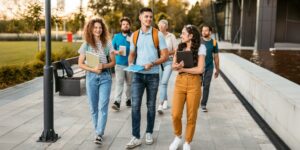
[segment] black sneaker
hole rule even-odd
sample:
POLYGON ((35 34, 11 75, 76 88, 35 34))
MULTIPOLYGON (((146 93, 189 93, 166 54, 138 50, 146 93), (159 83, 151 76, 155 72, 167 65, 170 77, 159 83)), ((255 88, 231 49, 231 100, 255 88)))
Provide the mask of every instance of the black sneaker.
POLYGON ((99 144, 102 145, 103 141, 103 140, 102 136, 100 136, 98 135, 95 140, 94 142, 95 144, 99 144))
POLYGON ((116 101, 115 101, 112 107, 112 109, 116 110, 117 111, 121 110, 120 109, 120 103, 119 103, 116 101))
POLYGON ((126 102, 126 106, 129 107, 131 107, 131 99, 128 99, 126 102))
POLYGON ((207 106, 201 106, 201 111, 203 112, 207 112, 208 111, 206 107, 207 106))

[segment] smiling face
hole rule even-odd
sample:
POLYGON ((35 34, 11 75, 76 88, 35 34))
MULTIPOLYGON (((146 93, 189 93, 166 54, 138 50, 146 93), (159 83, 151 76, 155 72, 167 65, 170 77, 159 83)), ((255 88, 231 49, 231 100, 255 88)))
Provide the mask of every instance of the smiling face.
POLYGON ((186 43, 190 42, 193 36, 192 34, 189 34, 185 27, 182 29, 182 32, 180 36, 181 38, 182 43, 186 43))
POLYGON ((141 20, 141 25, 146 27, 150 27, 153 19, 153 15, 152 12, 148 11, 144 11, 146 12, 141 13, 139 17, 140 22, 141 20))
POLYGON ((100 23, 99 22, 95 22, 93 26, 93 35, 94 37, 98 37, 99 38, 101 36, 102 32, 102 27, 100 23))

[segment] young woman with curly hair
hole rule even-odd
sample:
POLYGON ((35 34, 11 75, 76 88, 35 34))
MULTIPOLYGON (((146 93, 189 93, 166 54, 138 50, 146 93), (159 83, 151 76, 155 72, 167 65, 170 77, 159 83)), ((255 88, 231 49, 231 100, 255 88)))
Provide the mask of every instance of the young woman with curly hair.
POLYGON ((114 50, 112 46, 109 34, 107 27, 104 22, 101 18, 94 18, 89 21, 86 25, 84 30, 84 34, 85 42, 83 43, 78 51, 80 54, 78 62, 79 67, 87 71, 86 76, 86 85, 87 95, 90 107, 91 114, 93 123, 95 129, 96 137, 94 142, 97 144, 102 144, 104 132, 107 120, 108 108, 112 83, 112 79, 110 69, 115 66, 115 57, 113 52, 114 50), (88 62, 86 63, 86 53, 91 53, 99 58, 99 64, 95 66, 91 66, 88 62))
POLYGON ((182 41, 179 45, 174 57, 172 66, 173 70, 178 71, 178 76, 177 74, 174 90, 172 110, 172 118, 175 138, 168 148, 171 150, 176 150, 181 145, 182 141, 181 137, 182 133, 182 115, 185 103, 186 103, 187 117, 187 121, 185 138, 185 142, 183 146, 183 150, 190 150, 190 142, 192 141, 195 130, 198 109, 200 101, 201 95, 201 75, 204 70, 206 50, 205 46, 201 44, 200 34, 196 27, 192 25, 188 25, 183 28, 181 36, 182 41), (189 68, 184 67, 184 62, 177 63, 177 55, 178 51, 191 51, 193 56, 193 67, 189 68))

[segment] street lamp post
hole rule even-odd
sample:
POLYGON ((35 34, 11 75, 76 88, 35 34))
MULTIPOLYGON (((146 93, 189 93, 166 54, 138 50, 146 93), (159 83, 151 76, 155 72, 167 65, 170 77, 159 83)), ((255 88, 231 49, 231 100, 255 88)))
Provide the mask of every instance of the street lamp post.
POLYGON ((39 137, 38 142, 53 142, 57 141, 59 135, 55 133, 54 128, 53 106, 53 67, 51 61, 51 8, 51 0, 45 0, 45 24, 46 30, 45 28, 46 34, 45 33, 46 49, 46 63, 44 67, 44 129, 41 136, 39 137))

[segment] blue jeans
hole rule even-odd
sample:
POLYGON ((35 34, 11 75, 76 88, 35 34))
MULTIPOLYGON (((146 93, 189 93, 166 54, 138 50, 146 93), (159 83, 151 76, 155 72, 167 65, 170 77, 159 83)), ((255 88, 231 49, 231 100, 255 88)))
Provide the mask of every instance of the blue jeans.
POLYGON ((146 88, 147 96, 147 126, 146 133, 153 133, 154 124, 155 120, 156 108, 156 98, 158 89, 159 81, 159 74, 148 74, 134 73, 133 75, 132 82, 132 86, 131 90, 132 94, 132 134, 135 137, 139 139, 140 137, 140 132, 141 112, 141 105, 144 91, 146 88))
POLYGON ((97 135, 103 136, 107 120, 109 102, 112 83, 111 73, 107 72, 103 72, 99 74, 96 74, 91 72, 87 72, 86 79, 86 86, 88 99, 89 101, 90 109, 92 117, 93 124, 97 135))
POLYGON ((201 103, 201 106, 206 106, 207 104, 209 93, 210 85, 214 69, 206 69, 203 75, 203 82, 202 80, 203 88, 203 95, 201 103))
POLYGON ((171 61, 167 61, 164 65, 164 70, 163 72, 160 68, 160 90, 159 88, 160 99, 159 99, 161 103, 165 100, 168 100, 167 91, 169 79, 171 75, 172 71, 172 63, 171 61))

